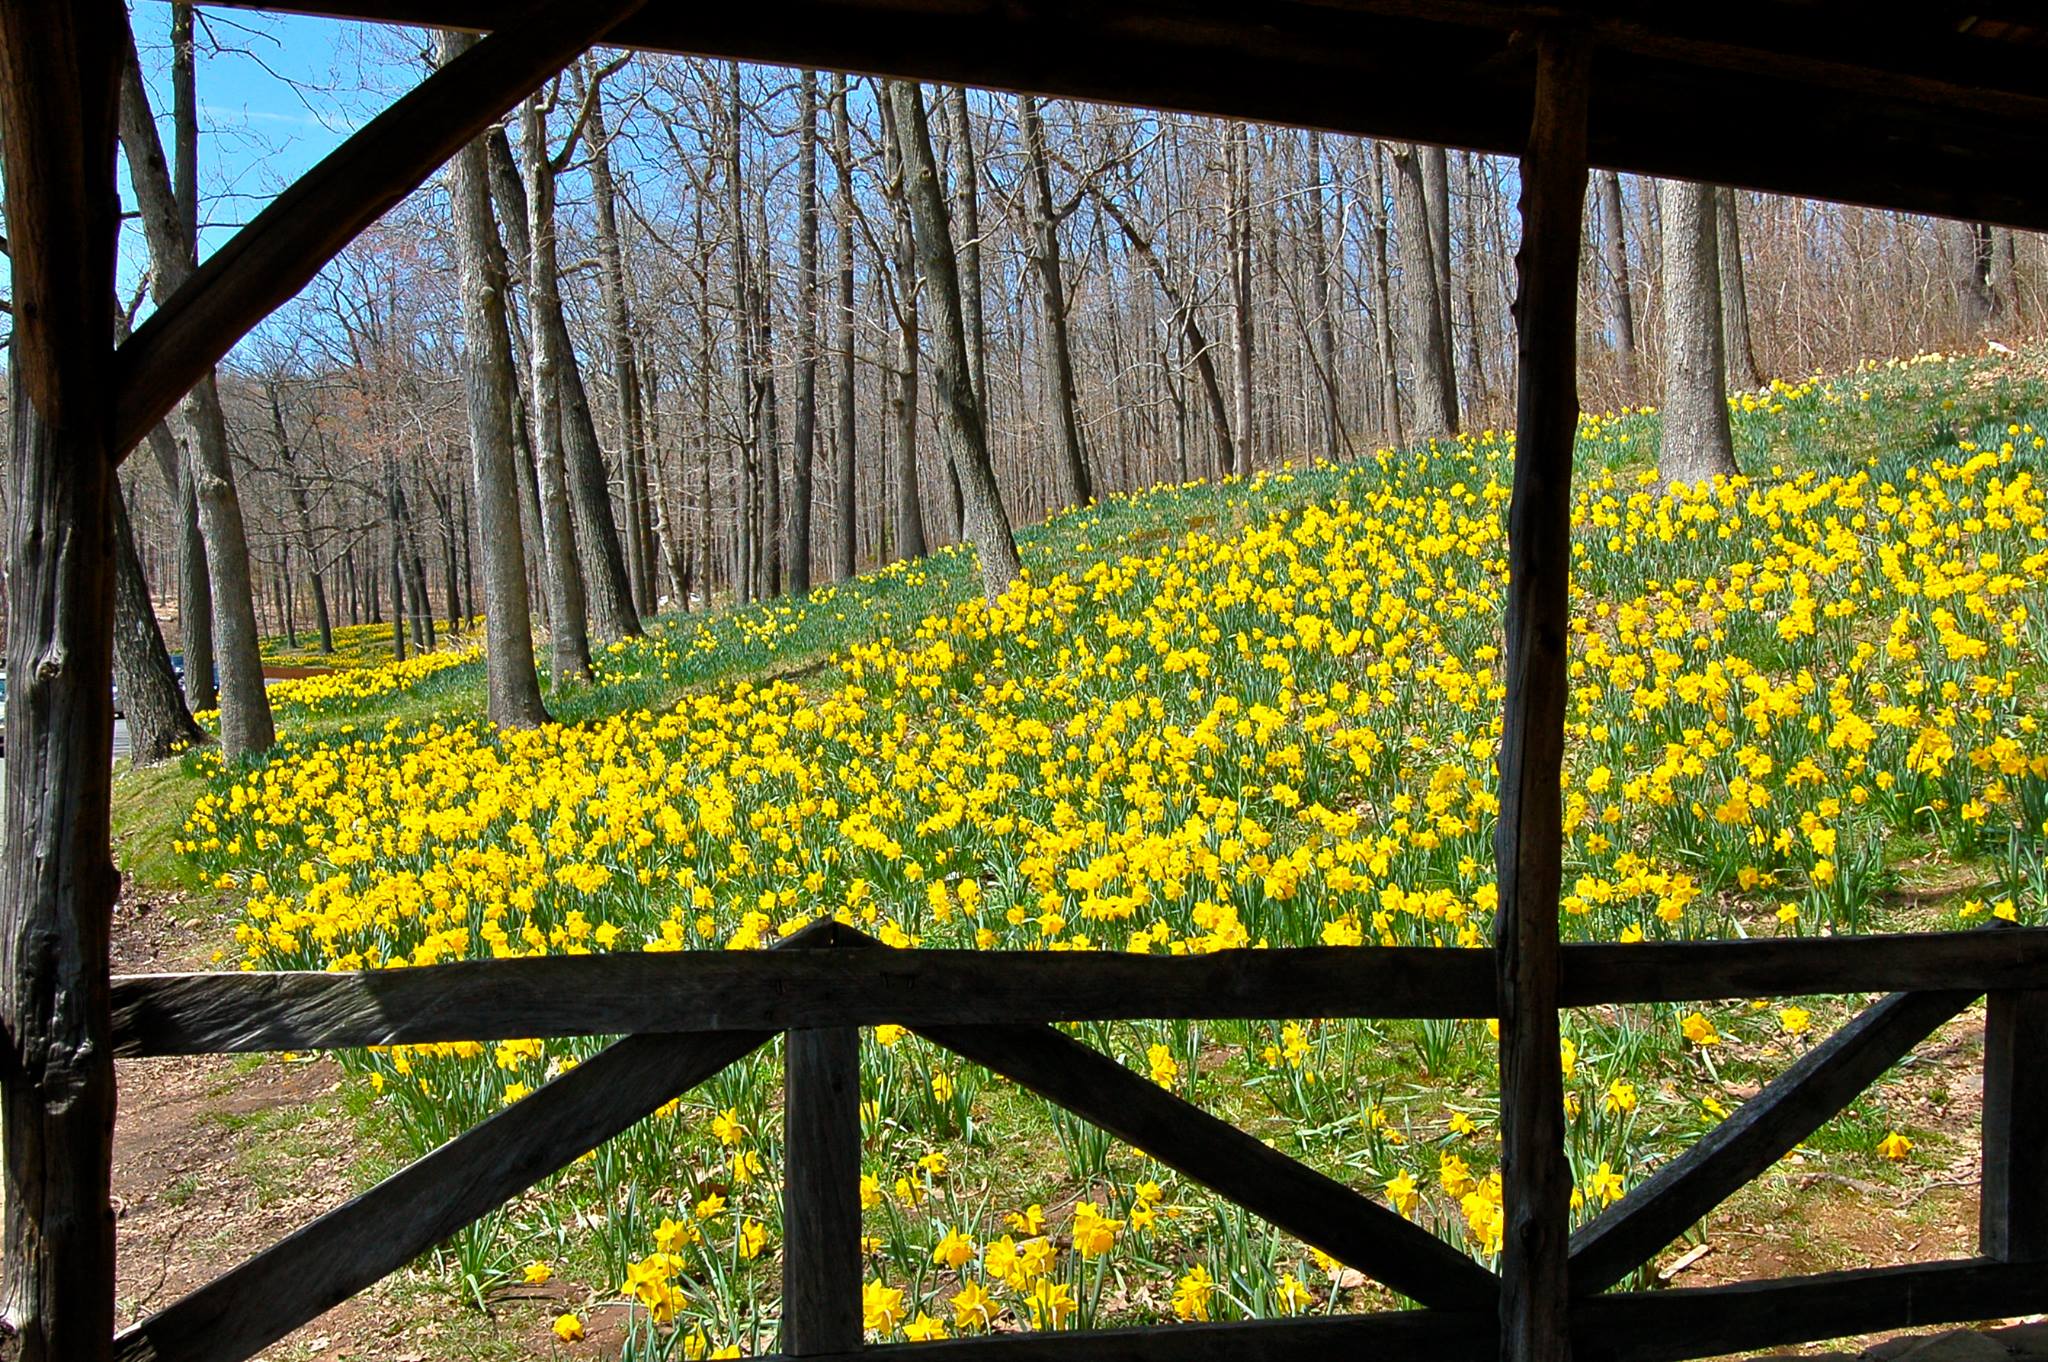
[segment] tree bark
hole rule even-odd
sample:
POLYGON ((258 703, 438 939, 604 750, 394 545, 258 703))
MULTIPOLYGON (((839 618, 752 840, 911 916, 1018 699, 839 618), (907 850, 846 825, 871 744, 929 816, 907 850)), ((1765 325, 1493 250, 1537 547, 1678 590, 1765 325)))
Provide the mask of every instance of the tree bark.
POLYGON ((532 323, 529 344, 541 509, 549 571, 551 666, 555 684, 588 678, 590 668, 589 609, 599 594, 588 590, 585 559, 579 551, 584 527, 573 512, 572 478, 567 466, 566 428, 573 423, 563 410, 566 330, 547 319, 561 317, 551 205, 541 202, 544 194, 552 194, 553 174, 546 170, 545 120, 537 94, 522 106, 522 134, 526 167, 527 300, 532 323))
POLYGON ((1039 286, 1046 363, 1053 376, 1054 426, 1058 435, 1054 462, 1060 506, 1086 506, 1095 495, 1082 443, 1078 411, 1078 396, 1070 343, 1061 251, 1043 126, 1034 97, 1018 95, 1017 112, 1025 157, 1025 243, 1039 286))
POLYGON ((1595 178, 1601 226, 1602 252, 1606 270, 1610 342, 1617 361, 1617 375, 1625 403, 1640 400, 1634 306, 1619 177, 1614 171, 1599 171, 1595 178))
POLYGON ((934 316, 934 383, 939 395, 939 425, 961 483, 964 537, 977 549, 986 598, 992 605, 1018 576, 1020 567, 1011 527, 990 467, 982 417, 973 389, 952 238, 929 134, 922 92, 915 82, 891 82, 889 90, 904 179, 903 189, 934 316))
POLYGON ((903 162, 893 83, 886 83, 882 105, 886 181, 896 220, 894 264, 897 294, 898 348, 895 391, 888 400, 895 421, 896 437, 892 455, 894 469, 895 551, 898 558, 913 559, 925 556, 928 548, 923 519, 917 457, 917 415, 919 327, 917 247, 908 196, 908 169, 903 162))
POLYGON ((1232 123, 1226 130, 1226 165, 1230 196, 1226 238, 1231 283, 1237 439, 1231 462, 1225 465, 1224 473, 1248 472, 1257 454, 1253 362, 1254 328, 1252 290, 1252 244, 1251 240, 1248 131, 1242 123, 1232 123))
POLYGON ((124 500, 116 490, 108 499, 112 502, 116 600, 114 616, 114 672, 131 741, 131 765, 138 767, 161 762, 183 750, 210 741, 186 705, 161 634, 124 500))
POLYGON ((985 423, 989 417, 989 398, 986 370, 986 342, 979 206, 979 171, 966 88, 952 85, 944 94, 953 164, 954 223, 962 293, 963 317, 967 334, 972 381, 985 423))
POLYGON ((832 90, 832 153, 835 175, 835 217, 838 278, 837 310, 835 317, 835 399, 838 434, 835 450, 834 527, 834 575, 839 581, 851 578, 856 573, 856 530, 857 416, 854 361, 855 279, 851 135, 847 78, 835 73, 832 90))
POLYGON ((1745 268, 1738 213, 1738 190, 1719 186, 1714 190, 1720 293, 1727 378, 1737 389, 1754 390, 1763 385, 1754 356, 1745 278, 1745 268))
POLYGON ((1736 472, 1729 421, 1720 296, 1720 269, 1714 188, 1692 182, 1660 181, 1659 196, 1663 235, 1663 282, 1665 355, 1659 469, 1666 482, 1691 484, 1736 472))
POLYGON ((315 608, 315 619, 320 651, 325 655, 333 652, 332 627, 326 596, 323 574, 320 568, 314 539, 312 515, 306 489, 297 467, 295 454, 286 429, 278 385, 274 380, 267 384, 267 396, 279 461, 298 527, 302 552, 306 555, 308 579, 315 608))
MULTIPOLYGON (((191 436, 187 452, 208 571, 213 620, 215 662, 219 671, 223 754, 231 760, 270 748, 276 738, 263 677, 247 541, 218 393, 211 373, 201 379, 184 401, 183 414, 191 436)), ((197 245, 184 231, 183 215, 167 171, 131 36, 122 78, 120 135, 152 257, 152 290, 160 304, 193 272, 197 245)))
POLYGON ((800 76, 798 294, 797 364, 792 458, 793 469, 788 537, 788 584, 791 595, 807 595, 811 589, 812 508, 817 426, 817 402, 819 262, 817 107, 818 87, 816 72, 806 70, 800 76))
POLYGON ((645 615, 655 609, 657 560, 651 516, 647 470, 648 454, 629 290, 617 212, 619 193, 610 158, 610 139, 600 89, 603 73, 593 54, 585 57, 589 86, 584 96, 589 120, 589 169, 594 200, 602 298, 613 356, 622 468, 628 511, 625 540, 628 575, 637 614, 645 615))
POLYGON ((1454 376, 1448 364, 1449 351, 1432 216, 1429 210, 1423 159, 1414 145, 1392 143, 1395 225, 1401 268, 1400 280, 1409 364, 1414 383, 1412 436, 1419 439, 1454 435, 1459 427, 1454 376))
MULTIPOLYGON (((509 281, 491 210, 487 143, 480 138, 465 146, 452 163, 450 187, 465 329, 465 380, 473 483, 480 522, 484 573, 487 702, 490 721, 503 727, 531 727, 547 722, 535 662, 514 444, 514 385, 507 316, 509 281)), ((478 40, 471 34, 444 31, 439 38, 439 60, 445 63, 478 40)))
POLYGON ((115 1241, 110 1172, 116 1099, 108 976, 111 913, 119 881, 110 854, 112 624, 114 600, 110 499, 117 497, 112 422, 114 261, 119 202, 112 178, 126 15, 113 0, 0 5, 0 124, 14 327, 9 370, 11 439, 7 559, 6 857, 0 859, 0 1130, 6 1252, 0 1258, 0 1310, 17 1362, 108 1362, 114 1325, 115 1241))
POLYGON ((536 408, 553 407, 562 455, 565 484, 575 521, 575 541, 581 550, 578 570, 586 603, 586 627, 607 643, 642 632, 634 607, 622 547, 610 501, 603 459, 560 297, 555 202, 558 167, 549 154, 545 97, 537 93, 523 104, 522 151, 527 293, 532 335, 528 344, 537 355, 546 350, 553 391, 544 395, 536 391, 536 408))

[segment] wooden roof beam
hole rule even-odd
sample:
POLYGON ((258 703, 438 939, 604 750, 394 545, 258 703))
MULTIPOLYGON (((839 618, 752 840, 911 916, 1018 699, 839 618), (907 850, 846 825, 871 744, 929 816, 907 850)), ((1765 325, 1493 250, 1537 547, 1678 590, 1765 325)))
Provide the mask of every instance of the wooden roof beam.
MULTIPOLYGON (((897 76, 1445 144, 1512 156, 1522 151, 1535 66, 1525 29, 1560 18, 1582 25, 1594 44, 1589 111, 1589 160, 1604 168, 2034 228, 2048 228, 2048 200, 2024 172, 2048 136, 2048 90, 2003 43, 1960 36, 1936 42, 1930 20, 1887 42, 1833 22, 1840 5, 1738 0, 1737 23, 1717 8, 1646 19, 1619 0, 1520 5, 1484 0, 1100 0, 1084 5, 1038 0, 752 0, 747 5, 651 4, 605 39, 623 47, 897 76)), ((502 22, 494 0, 210 0, 232 6, 488 30, 502 22)))

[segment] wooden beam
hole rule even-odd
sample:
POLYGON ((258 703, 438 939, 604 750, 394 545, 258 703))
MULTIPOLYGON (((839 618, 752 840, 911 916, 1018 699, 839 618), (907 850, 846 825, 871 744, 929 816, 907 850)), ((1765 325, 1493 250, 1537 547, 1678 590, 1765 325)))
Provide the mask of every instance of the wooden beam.
POLYGON ((111 308, 118 202, 112 176, 124 7, 113 0, 21 0, 0 6, 0 134, 12 292, 6 658, 13 685, 5 719, 4 867, 0 867, 0 1145, 4 1145, 4 1342, 0 1350, 21 1362, 104 1362, 114 1322, 114 1225, 109 1196, 116 1092, 111 1055, 108 979, 111 912, 118 882, 109 853, 113 576, 111 426, 105 401, 113 342, 111 308))
POLYGON ((1998 1263, 1977 1259, 1898 1267, 1870 1268, 1720 1286, 1604 1295, 1573 1303, 1573 1343, 1576 1362, 1676 1362, 1890 1330, 2002 1318, 2039 1312, 2048 1305, 2048 1280, 2036 1265, 1998 1263))
MULTIPOLYGON (((1581 1301, 1573 1310, 1572 1344, 1577 1362, 1671 1362, 1885 1330, 1999 1318, 2038 1312, 2045 1302, 2039 1267, 1964 1260, 1923 1265, 1867 1269, 1713 1287, 1612 1294, 1581 1301)), ((813 1357, 813 1362, 1070 1362, 1083 1356, 1093 1362, 1324 1362, 1330 1358, 1426 1358, 1433 1362, 1493 1362, 1499 1346, 1491 1313, 1411 1310, 1358 1315, 1072 1332, 1014 1332, 917 1344, 891 1344, 813 1357)))
MULTIPOLYGON (((653 6, 611 35, 620 46, 965 84, 1454 145, 1513 156, 1523 149, 1534 72, 1523 34, 1538 14, 1508 0, 1266 0, 1254 7, 1223 0, 1100 0, 1085 6, 1030 0, 996 6, 965 0, 762 0, 746 5, 653 6)), ((1540 7, 1543 21, 1580 24, 1596 44, 1589 111, 1589 159, 1605 168, 2037 228, 2048 227, 2048 195, 2010 174, 2048 134, 2048 103, 2026 54, 1978 39, 1935 40, 1940 26, 1922 7, 1893 7, 1880 19, 1816 13, 1814 4, 1751 0, 1724 7, 1618 7, 1604 0, 1569 0, 1540 7)), ((221 3, 384 21, 489 29, 499 22, 494 0, 216 0, 221 3)))
POLYGON ((2011 1262, 2048 1261, 2048 1069, 2048 991, 1993 992, 1988 1001, 1985 1041, 1980 1218, 1980 1250, 1985 1256, 2011 1262))
MULTIPOLYGON (((862 1223, 859 1184, 861 1160, 860 1045, 858 1029, 843 1027, 792 1029, 786 1036, 784 1174, 782 1193, 784 1244, 780 1347, 792 1357, 857 1350, 862 1345, 862 1223)), ((817 946, 830 947, 838 925, 828 922, 817 946)))
POLYGON ((827 1362, 1308 1362, 1328 1362, 1332 1358, 1426 1359, 1430 1362, 1492 1362, 1495 1328, 1492 1313, 1409 1310, 1355 1315, 1201 1324, 1177 1324, 1104 1330, 1001 1332, 922 1343, 871 1345, 856 1352, 818 1355, 827 1362))
MULTIPOLYGON (((678 952, 454 962, 425 968, 360 972, 226 972, 118 977, 113 984, 114 1040, 119 1056, 272 1051, 457 1040, 792 1027, 1148 1019, 1273 1019, 1278 1016, 1476 1018, 1498 1016, 1492 950, 1315 947, 1175 957, 1106 952, 678 952)), ((2048 928, 1880 936, 1563 946, 1560 1004, 1565 1006, 1957 988, 1978 992, 2024 988, 2048 976, 2048 928)))
POLYGON ((1690 1002, 1720 999, 1958 989, 1980 992, 2028 988, 2048 979, 2048 928, 1999 927, 1953 932, 1905 933, 1855 937, 1823 937, 1566 946, 1561 1005, 1573 1008, 1627 1002, 1690 1002))
POLYGON ((1534 114, 1520 167, 1522 228, 1516 304, 1518 430, 1508 531, 1509 582, 1506 611, 1506 707, 1500 755, 1501 797, 1496 839, 1499 910, 1494 929, 1500 1004, 1500 1081, 1504 1234, 1501 1267, 1501 1357, 1504 1362, 1569 1362, 1567 1267, 1571 1173, 1566 1159, 1558 1010, 1561 979, 1558 900, 1563 836, 1560 785, 1564 738, 1572 459, 1578 420, 1576 373, 1577 291, 1585 187, 1588 49, 1579 35, 1548 32, 1539 37, 1534 114))
POLYGON ((919 1026, 917 1033, 1026 1087, 1352 1267, 1423 1304, 1446 1309, 1485 1309, 1495 1300, 1496 1279, 1472 1259, 1377 1202, 1292 1159, 1147 1080, 1107 1056, 1047 1026, 919 1026))
POLYGON ((1296 950, 1237 950, 1192 957, 1139 956, 1121 952, 825 951, 627 953, 483 961, 346 974, 230 972, 121 978, 114 989, 116 1053, 127 1056, 350 1047, 463 1039, 860 1025, 1164 1018, 1276 1018, 1282 1016, 1485 1017, 1494 1015, 1491 952, 1481 950, 1319 947, 1296 950))
POLYGON ((114 1342, 116 1362, 239 1362, 416 1258, 420 1254, 770 1040, 766 1033, 731 1032, 710 1036, 645 1035, 622 1040, 266 1250, 121 1333, 114 1342))
POLYGON ((478 133, 645 4, 647 0, 533 0, 507 14, 494 2, 498 32, 427 77, 285 190, 177 288, 118 350, 115 364, 113 445, 121 458, 256 324, 299 291, 339 252, 478 133))
POLYGON ((1955 992, 1896 994, 1869 1008, 1797 1060, 1758 1094, 1572 1237, 1571 1289, 1577 1295, 1590 1295, 1611 1287, 1835 1116, 1914 1047, 1970 1004, 1976 994, 1955 992))

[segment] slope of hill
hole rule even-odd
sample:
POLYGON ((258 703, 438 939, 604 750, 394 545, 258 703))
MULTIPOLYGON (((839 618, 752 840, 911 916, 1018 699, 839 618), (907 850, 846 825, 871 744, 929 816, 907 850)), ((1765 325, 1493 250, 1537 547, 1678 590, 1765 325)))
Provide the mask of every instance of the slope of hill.
MULTIPOLYGON (((505 734, 480 721, 480 660, 459 650, 277 686, 283 742, 265 761, 233 769, 201 751, 130 806, 156 872, 201 880, 229 904, 239 963, 273 969, 385 968, 488 954, 753 948, 833 913, 899 946, 1202 952, 1252 945, 1477 945, 1490 923, 1509 434, 1486 432, 1429 448, 1113 498, 1023 535, 1027 578, 993 609, 976 597, 966 554, 954 549, 781 604, 674 618, 601 656, 594 684, 550 696, 559 725, 505 734)), ((1773 388, 1735 401, 1743 480, 1675 493, 1656 480, 1654 413, 1585 417, 1579 431, 1565 933, 1584 940, 1821 933, 2043 918, 2048 814, 2043 580, 2048 578, 2048 394, 2016 366, 1933 357, 1773 388)), ((1386 1293, 1055 1109, 888 1027, 863 1041, 871 1338, 1366 1308, 1386 1293)), ((534 1275, 569 1283, 562 1333, 598 1327, 633 1358, 770 1348, 777 1309, 779 1060, 765 1051, 450 1243, 445 1270, 476 1301, 534 1275)), ((1492 1041, 1481 1022, 1271 1022, 1083 1027, 1090 1042, 1486 1259, 1500 1248, 1492 1041)), ((1581 1216, 1597 1212, 1803 1052, 1859 1000, 1777 998, 1705 1008, 1642 1005, 1571 1015, 1563 1054, 1581 1216)), ((436 1144, 593 1052, 594 1042, 419 1046, 343 1056, 348 1083, 407 1150, 436 1144)), ((1969 1158, 1967 1102, 1929 1075, 1904 1070, 1810 1140, 1804 1164, 1885 1197, 1969 1158)), ((1835 1249, 1876 1252, 1840 1220, 1835 1249)))

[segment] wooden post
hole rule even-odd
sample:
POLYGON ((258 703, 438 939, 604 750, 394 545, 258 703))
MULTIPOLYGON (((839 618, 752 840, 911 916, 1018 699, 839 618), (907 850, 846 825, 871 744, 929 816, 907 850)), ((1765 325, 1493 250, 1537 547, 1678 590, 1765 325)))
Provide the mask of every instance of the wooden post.
POLYGON ((117 884, 109 849, 113 563, 111 550, 113 271, 118 202, 113 181, 118 81, 126 14, 117 0, 17 0, 0 6, 0 119, 12 277, 11 515, 8 530, 8 668, 12 684, 6 719, 5 862, 0 871, 0 1133, 5 1155, 4 1352, 20 1362, 103 1362, 110 1354, 114 1311, 114 1229, 109 1194, 115 1096, 108 980, 110 918, 117 884))
POLYGON ((1500 1357, 1506 1362, 1562 1362, 1570 1356, 1567 1311, 1570 1172, 1565 1159, 1557 1006, 1560 982, 1558 915, 1562 828, 1560 782, 1566 697, 1570 485, 1577 418, 1576 343, 1578 261, 1586 180, 1586 49, 1576 38, 1547 32, 1538 43, 1534 118, 1521 166, 1523 226, 1516 305, 1518 437, 1509 525, 1509 583, 1506 613, 1506 707, 1501 755, 1501 801, 1496 843, 1499 902, 1496 935, 1501 1021, 1500 1049, 1504 1212, 1500 1357))
POLYGON ((1980 1216, 1980 1251, 1983 1256, 2012 1262, 2048 1260, 2048 1075, 2041 1066, 2048 1062, 2048 991, 1994 992, 1988 996, 1985 1051, 1980 1216))
MULTIPOLYGON (((850 1352, 862 1346, 862 1256, 861 1252, 859 1032, 851 1027, 789 1030, 786 1037, 784 1249, 781 1351, 789 1356, 850 1352)), ((815 944, 830 949, 838 930, 834 922, 815 944)))

